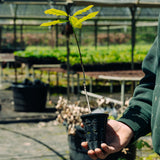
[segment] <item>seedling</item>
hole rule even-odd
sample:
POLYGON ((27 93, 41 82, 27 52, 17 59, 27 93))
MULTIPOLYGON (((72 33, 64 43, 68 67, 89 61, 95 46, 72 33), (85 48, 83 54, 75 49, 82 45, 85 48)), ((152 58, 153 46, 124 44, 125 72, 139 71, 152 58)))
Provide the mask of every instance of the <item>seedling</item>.
POLYGON ((58 16, 65 16, 67 19, 66 20, 60 19, 50 22, 42 23, 41 26, 49 26, 56 25, 56 24, 69 22, 73 28, 73 33, 75 37, 76 43, 77 45, 80 58, 80 62, 83 74, 83 84, 85 93, 88 106, 89 112, 91 112, 91 110, 88 98, 86 87, 86 81, 84 67, 82 59, 82 56, 80 46, 76 35, 75 28, 79 28, 79 30, 82 26, 82 22, 86 21, 86 20, 94 18, 99 12, 99 11, 89 13, 88 15, 83 17, 83 18, 78 19, 76 16, 88 11, 89 10, 93 7, 93 5, 89 5, 89 6, 81 10, 79 10, 72 15, 72 16, 70 15, 66 12, 61 10, 55 9, 54 8, 46 10, 44 13, 46 14, 50 14, 58 16))

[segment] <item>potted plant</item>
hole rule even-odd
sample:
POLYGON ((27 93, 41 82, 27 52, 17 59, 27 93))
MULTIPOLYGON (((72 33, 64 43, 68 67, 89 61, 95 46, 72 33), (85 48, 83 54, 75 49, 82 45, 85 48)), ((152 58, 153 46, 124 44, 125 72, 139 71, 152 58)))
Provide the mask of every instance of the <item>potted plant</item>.
POLYGON ((87 155, 87 151, 83 148, 81 146, 81 142, 85 140, 85 134, 84 129, 80 127, 80 125, 82 122, 81 115, 84 115, 88 113, 89 111, 87 106, 83 104, 84 105, 80 105, 80 102, 76 102, 74 103, 60 96, 56 106, 57 112, 57 121, 60 123, 65 125, 68 135, 68 140, 70 159, 73 160, 90 160, 89 156, 87 155))
MULTIPOLYGON (((81 122, 82 124, 82 120, 81 116, 84 115, 84 116, 88 114, 89 110, 88 111, 87 103, 82 101, 72 102, 60 96, 56 106, 57 112, 57 122, 58 122, 65 125, 67 129, 68 135, 68 139, 70 158, 72 160, 91 160, 89 156, 87 154, 87 150, 81 147, 81 142, 86 141, 85 133, 84 129, 80 127, 81 122)), ((101 98, 103 99, 98 99, 91 101, 90 100, 90 104, 92 112, 98 111, 101 112, 105 112, 107 111, 110 115, 109 119, 110 118, 115 119, 122 113, 124 109, 123 107, 121 108, 117 105, 114 107, 118 109, 117 110, 113 110, 113 104, 105 100, 105 98, 101 98)), ((119 159, 128 160, 134 160, 136 155, 136 144, 131 144, 126 147, 122 150, 116 153, 112 154, 108 157, 107 156, 106 160, 121 160, 119 159)), ((92 144, 94 148, 94 144, 92 142, 92 144)))
POLYGON ((69 126, 67 128, 69 135, 74 135, 74 137, 73 136, 69 137, 69 143, 72 138, 74 138, 74 142, 75 143, 69 144, 70 152, 71 150, 70 157, 71 159, 84 160, 90 160, 90 159, 87 154, 87 150, 86 152, 80 145, 82 141, 87 140, 90 149, 94 149, 98 147, 100 147, 100 143, 105 142, 105 136, 106 126, 108 115, 107 113, 92 113, 87 93, 86 86, 85 72, 83 64, 81 51, 76 34, 75 29, 76 28, 81 28, 82 26, 82 22, 83 22, 94 17, 98 14, 98 10, 97 12, 92 12, 80 19, 79 20, 76 16, 88 11, 89 10, 94 6, 92 5, 91 5, 87 7, 74 13, 72 16, 65 12, 66 11, 58 10, 53 8, 45 11, 45 14, 51 14, 59 16, 65 16, 68 18, 65 20, 60 19, 54 21, 41 24, 41 26, 48 26, 55 25, 59 23, 66 23, 66 22, 71 25, 73 33, 75 37, 76 42, 80 59, 81 68, 83 73, 83 84, 86 97, 87 105, 87 109, 85 106, 85 112, 81 111, 80 107, 79 107, 75 105, 68 104, 67 100, 60 99, 58 103, 57 108, 59 112, 58 114, 58 118, 59 122, 64 122, 64 121, 68 124, 72 121, 72 125, 67 125, 69 126), (80 128, 76 128, 78 127, 83 120, 84 125, 84 129, 80 128), (73 145, 76 151, 76 149, 78 149, 76 152, 72 150, 73 145), (79 158, 77 153, 81 153, 80 152, 82 153, 79 158))

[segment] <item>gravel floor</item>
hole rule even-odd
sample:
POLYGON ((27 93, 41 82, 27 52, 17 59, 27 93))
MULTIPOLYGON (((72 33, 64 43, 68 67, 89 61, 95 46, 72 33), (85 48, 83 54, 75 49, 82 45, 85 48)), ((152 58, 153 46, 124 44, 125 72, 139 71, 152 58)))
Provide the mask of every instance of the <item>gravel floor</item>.
POLYGON ((19 123, 0 125, 0 147, 1 145, 0 154, 0 159, 3 160, 61 160, 59 159, 68 160, 69 158, 69 152, 67 138, 67 134, 64 126, 58 125, 54 125, 54 121, 49 121, 51 122, 28 123, 19 123))
MULTIPOLYGON (((7 89, 1 88, 0 93, 0 102, 1 106, 0 115, 0 160, 61 160, 59 159, 68 160, 69 158, 69 151, 68 146, 67 135, 65 126, 55 124, 54 120, 56 117, 55 112, 32 113, 20 112, 14 112, 13 94, 11 89, 7 89), (24 121, 26 123, 21 123, 24 121)), ((53 99, 56 101, 58 99, 53 99)))

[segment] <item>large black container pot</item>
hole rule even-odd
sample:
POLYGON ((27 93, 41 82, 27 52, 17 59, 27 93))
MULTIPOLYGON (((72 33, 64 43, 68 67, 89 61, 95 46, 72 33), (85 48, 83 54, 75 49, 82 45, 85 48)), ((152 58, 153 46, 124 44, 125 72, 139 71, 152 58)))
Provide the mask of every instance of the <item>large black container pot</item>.
POLYGON ((74 135, 68 135, 69 152, 70 154, 70 160, 91 160, 91 159, 87 154, 87 150, 85 150, 82 146, 81 148, 81 144, 84 140, 85 142, 85 133, 84 128, 83 130, 80 126, 76 126, 76 134, 74 135))
MULTIPOLYGON (((81 143, 84 141, 86 141, 85 136, 85 130, 80 127, 81 126, 76 126, 76 134, 74 135, 68 135, 68 140, 70 156, 70 160, 91 160, 91 159, 87 154, 87 150, 85 150, 82 146, 81 148, 81 143)), ((130 144, 124 149, 116 153, 110 155, 104 160, 135 160, 136 158, 136 144, 130 144)), ((98 159, 96 160, 101 160, 99 159, 98 159)))
POLYGON ((46 85, 40 82, 41 81, 37 81, 34 83, 13 83, 12 86, 14 102, 14 107, 15 111, 30 112, 40 112, 45 110, 45 108, 47 96, 48 85, 46 85))

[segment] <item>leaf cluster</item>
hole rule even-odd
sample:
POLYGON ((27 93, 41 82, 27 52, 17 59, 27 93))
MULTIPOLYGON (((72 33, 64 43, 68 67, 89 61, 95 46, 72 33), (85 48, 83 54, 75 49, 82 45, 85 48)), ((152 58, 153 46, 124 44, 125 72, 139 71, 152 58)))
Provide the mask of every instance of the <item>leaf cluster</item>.
POLYGON ((52 8, 53 9, 49 9, 44 12, 46 14, 50 14, 58 16, 63 16, 67 17, 68 20, 59 19, 51 22, 47 22, 40 25, 43 26, 48 26, 55 25, 61 23, 70 22, 73 28, 81 28, 82 26, 82 22, 87 21, 85 20, 91 19, 96 16, 99 12, 99 11, 89 13, 88 15, 83 17, 84 18, 78 19, 76 16, 88 11, 89 10, 93 7, 93 5, 89 5, 89 6, 83 9, 79 10, 72 15, 72 16, 68 14, 65 11, 52 8))
MULTIPOLYGON (((85 64, 97 64, 99 63, 104 64, 102 63, 130 62, 131 60, 131 46, 129 45, 113 45, 108 48, 104 46, 99 46, 96 51, 95 48, 92 46, 88 46, 87 48, 82 46, 81 48, 82 52, 83 62, 85 64)), ((63 64, 63 62, 67 62, 67 52, 65 47, 61 47, 53 49, 49 47, 44 47, 38 46, 40 47, 29 46, 31 47, 27 47, 25 51, 18 51, 14 52, 14 55, 22 57, 30 57, 41 58, 46 57, 50 58, 54 57, 61 61, 63 64)), ((134 62, 142 62, 148 51, 150 47, 149 45, 137 45, 135 49, 134 58, 134 62)), ((70 59, 70 64, 72 65, 81 63, 80 62, 80 60, 76 46, 71 46, 70 59)))

